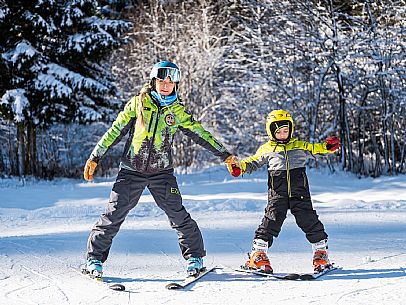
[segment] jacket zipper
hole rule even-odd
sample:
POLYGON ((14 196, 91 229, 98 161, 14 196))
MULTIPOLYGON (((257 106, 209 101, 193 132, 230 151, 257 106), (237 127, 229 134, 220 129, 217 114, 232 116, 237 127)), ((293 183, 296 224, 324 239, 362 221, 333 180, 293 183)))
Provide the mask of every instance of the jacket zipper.
POLYGON ((291 198, 291 193, 290 176, 290 171, 289 160, 286 148, 286 146, 284 146, 284 150, 286 162, 287 181, 288 193, 288 197, 291 198))
POLYGON ((152 124, 155 112, 153 112, 152 111, 151 116, 148 128, 148 135, 151 129, 151 126, 152 124))
POLYGON ((152 146, 154 143, 154 141, 156 133, 158 123, 160 115, 160 110, 158 107, 157 116, 155 123, 153 134, 151 140, 151 144, 150 142, 149 148, 147 160, 145 169, 146 173, 148 170, 150 158, 151 156, 152 146))

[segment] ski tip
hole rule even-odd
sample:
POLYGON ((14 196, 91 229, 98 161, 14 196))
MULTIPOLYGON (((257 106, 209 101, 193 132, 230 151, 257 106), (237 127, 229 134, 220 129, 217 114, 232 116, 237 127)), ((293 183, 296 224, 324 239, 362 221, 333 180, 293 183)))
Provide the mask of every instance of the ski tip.
POLYGON ((165 286, 167 290, 168 289, 171 290, 182 289, 183 287, 183 286, 176 283, 170 283, 165 286))
POLYGON ((108 287, 111 289, 117 291, 125 291, 125 289, 126 289, 124 285, 120 284, 113 284, 108 287))

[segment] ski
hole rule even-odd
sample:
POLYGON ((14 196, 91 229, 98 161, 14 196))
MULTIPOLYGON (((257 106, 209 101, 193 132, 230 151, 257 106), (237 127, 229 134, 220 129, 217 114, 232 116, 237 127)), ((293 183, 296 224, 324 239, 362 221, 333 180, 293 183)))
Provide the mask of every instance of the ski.
POLYGON ((117 291, 125 291, 125 289, 126 289, 124 285, 118 283, 112 284, 110 284, 104 281, 102 276, 95 276, 90 273, 87 269, 82 269, 81 272, 84 275, 88 278, 98 283, 107 285, 108 288, 117 291))
POLYGON ((326 269, 321 272, 317 273, 266 273, 256 270, 246 269, 242 267, 240 268, 234 269, 239 272, 243 272, 258 275, 263 277, 274 278, 284 280, 301 280, 303 281, 314 280, 320 277, 325 275, 330 272, 336 270, 341 269, 343 268, 339 267, 333 266, 332 268, 326 269))
POLYGON ((204 269, 200 271, 197 275, 187 276, 184 280, 168 283, 165 287, 170 290, 178 290, 183 289, 199 280, 204 276, 209 273, 213 271, 218 268, 215 265, 214 267, 208 268, 205 267, 204 269))
POLYGON ((322 271, 323 272, 313 273, 305 273, 299 274, 299 279, 302 280, 306 281, 309 280, 314 280, 320 277, 325 275, 325 274, 329 273, 334 270, 343 269, 340 267, 333 266, 329 268, 322 271))
POLYGON ((284 280, 295 280, 299 279, 300 275, 296 273, 267 273, 256 270, 251 269, 247 269, 242 266, 239 268, 234 269, 235 271, 240 272, 252 274, 257 275, 264 277, 279 279, 284 280))
POLYGON ((313 280, 317 279, 335 270, 342 269, 341 267, 331 266, 330 268, 326 269, 325 268, 322 272, 308 273, 292 273, 290 279, 306 281, 313 280))

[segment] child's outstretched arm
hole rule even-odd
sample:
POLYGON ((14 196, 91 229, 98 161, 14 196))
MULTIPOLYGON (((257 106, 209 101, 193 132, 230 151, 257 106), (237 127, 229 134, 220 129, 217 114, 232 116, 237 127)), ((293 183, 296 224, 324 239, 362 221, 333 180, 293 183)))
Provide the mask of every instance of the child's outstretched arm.
POLYGON ((266 154, 267 152, 264 145, 257 150, 256 154, 249 157, 245 159, 241 160, 241 173, 251 173, 255 171, 267 163, 267 159, 266 154))
POLYGON ((311 152, 312 155, 317 154, 321 154, 332 153, 338 149, 340 145, 340 140, 338 137, 334 136, 326 139, 326 141, 322 143, 311 143, 304 141, 296 141, 295 143, 297 147, 297 148, 305 150, 311 152))

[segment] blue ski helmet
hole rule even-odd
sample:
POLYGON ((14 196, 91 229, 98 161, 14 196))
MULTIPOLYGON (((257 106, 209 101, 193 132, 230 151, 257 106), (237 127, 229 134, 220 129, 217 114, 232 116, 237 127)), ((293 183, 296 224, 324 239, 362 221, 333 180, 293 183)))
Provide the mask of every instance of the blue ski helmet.
POLYGON ((181 78, 181 74, 180 70, 177 65, 169 61, 161 61, 157 63, 153 66, 153 67, 150 74, 150 78, 151 80, 155 78, 159 79, 163 81, 164 80, 168 77, 170 77, 172 82, 178 83, 180 83, 179 82, 181 78))

